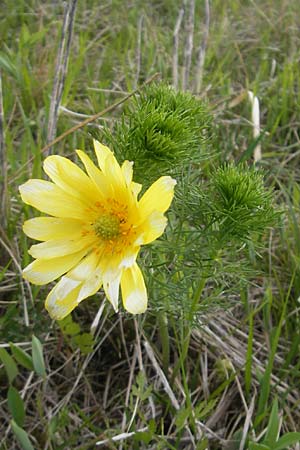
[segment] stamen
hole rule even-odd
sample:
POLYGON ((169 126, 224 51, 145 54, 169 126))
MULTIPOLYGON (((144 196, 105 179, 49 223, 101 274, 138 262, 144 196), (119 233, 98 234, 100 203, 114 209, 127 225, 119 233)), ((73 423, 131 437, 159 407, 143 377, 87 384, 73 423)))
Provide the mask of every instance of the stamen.
POLYGON ((97 236, 105 240, 107 240, 111 242, 111 240, 119 236, 120 234, 120 222, 119 218, 112 214, 103 214, 93 223, 93 227, 95 232, 97 236))

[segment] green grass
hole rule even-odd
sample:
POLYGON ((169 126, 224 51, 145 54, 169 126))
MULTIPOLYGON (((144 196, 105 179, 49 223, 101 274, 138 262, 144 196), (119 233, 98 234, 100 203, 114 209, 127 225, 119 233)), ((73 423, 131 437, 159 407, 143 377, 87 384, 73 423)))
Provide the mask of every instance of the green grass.
MULTIPOLYGON (((211 22, 200 97, 205 101, 214 119, 214 138, 211 158, 203 158, 178 177, 182 182, 165 236, 142 254, 148 291, 153 293, 148 313, 135 319, 123 312, 116 316, 106 304, 95 334, 91 333, 90 327, 104 297, 101 293, 81 305, 73 314, 73 322, 62 324, 53 323, 44 309, 44 301, 49 288, 29 285, 21 278, 21 269, 31 261, 27 251, 32 242, 22 232, 22 221, 35 215, 33 209, 22 204, 17 187, 29 178, 43 178, 41 164, 45 156, 40 151, 47 143, 47 131, 56 57, 62 28, 63 8, 59 2, 32 0, 4 1, 0 14, 0 70, 2 78, 6 180, 1 171, 2 205, 0 236, 0 450, 29 449, 43 450, 110 448, 134 449, 227 449, 300 448, 295 433, 300 431, 299 387, 300 205, 300 69, 299 64, 300 50, 298 0, 228 1, 216 0, 210 3, 211 22), (246 245, 233 241, 214 253, 206 236, 197 239, 204 222, 210 230, 209 239, 220 237, 209 225, 213 213, 210 207, 213 201, 205 190, 214 168, 225 162, 238 162, 243 154, 249 161, 254 145, 250 103, 242 92, 252 90, 260 101, 262 159, 258 165, 264 169, 266 185, 274 189, 275 202, 281 213, 279 222, 259 236, 253 236, 246 245), (120 441, 113 439, 126 432, 136 432, 120 441), (94 447, 97 441, 105 441, 102 447, 94 447), (275 415, 283 420, 278 425, 275 415), (193 225, 193 234, 186 234, 193 225), (180 227, 174 217, 180 217, 180 227)), ((57 137, 85 118, 75 114, 94 115, 121 99, 157 72, 165 83, 172 84, 173 32, 181 4, 176 0, 136 2, 83 0, 78 2, 68 67, 57 126, 57 137), (140 45, 137 29, 141 26, 140 45)), ((121 113, 133 107, 129 99, 124 105, 70 134, 53 147, 53 152, 73 158, 76 147, 89 151, 93 136, 106 140, 108 131, 118 135, 121 113)), ((204 0, 196 2, 194 44, 196 48, 201 43, 204 19, 204 0)), ((186 31, 181 29, 179 43, 179 76, 182 69, 186 31)), ((193 53, 189 89, 192 93, 195 85, 196 57, 193 53)))

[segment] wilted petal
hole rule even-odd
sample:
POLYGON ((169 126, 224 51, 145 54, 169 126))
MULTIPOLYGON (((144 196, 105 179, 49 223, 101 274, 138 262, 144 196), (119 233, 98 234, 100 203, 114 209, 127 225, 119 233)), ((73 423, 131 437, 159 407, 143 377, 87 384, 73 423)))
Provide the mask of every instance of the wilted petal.
POLYGON ((51 317, 57 320, 61 320, 71 312, 81 301, 90 296, 95 294, 100 288, 102 284, 102 280, 101 273, 98 267, 99 258, 95 253, 91 253, 73 270, 63 277, 52 290, 47 297, 45 306, 51 317))

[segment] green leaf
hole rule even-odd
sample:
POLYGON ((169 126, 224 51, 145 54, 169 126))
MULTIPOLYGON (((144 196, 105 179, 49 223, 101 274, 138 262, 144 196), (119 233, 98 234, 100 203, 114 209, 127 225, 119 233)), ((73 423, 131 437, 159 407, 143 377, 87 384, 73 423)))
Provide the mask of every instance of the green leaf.
POLYGON ((3 53, 1 53, 0 56, 0 68, 4 71, 2 72, 6 71, 15 78, 17 79, 17 71, 16 67, 13 63, 9 58, 8 56, 3 53))
POLYGON ((208 447, 208 440, 209 439, 205 438, 204 439, 198 442, 196 448, 196 450, 206 450, 208 447))
POLYGON ((142 442, 148 445, 149 443, 153 438, 153 433, 149 431, 145 431, 143 432, 136 432, 134 436, 134 440, 137 442, 142 442))
POLYGON ((280 424, 279 422, 278 405, 278 401, 276 397, 273 402, 272 410, 270 416, 265 437, 263 441, 264 444, 273 447, 273 446, 276 442, 278 437, 280 424))
MULTIPOLYGON (((240 450, 240 444, 244 434, 243 435, 243 430, 244 429, 240 428, 235 431, 230 440, 230 450, 240 450)), ((248 442, 246 439, 246 442, 243 448, 248 449, 248 442)))
POLYGON ((252 365, 253 353, 253 346, 254 338, 253 340, 254 330, 254 313, 251 308, 251 310, 249 313, 249 329, 248 334, 247 351, 246 355, 245 376, 245 386, 247 395, 249 395, 251 390, 252 382, 252 371, 253 363, 252 365))
POLYGON ((247 149, 242 153, 237 162, 237 164, 243 163, 243 162, 252 157, 253 154, 255 149, 260 141, 262 140, 266 132, 267 131, 263 130, 258 137, 257 137, 252 141, 250 143, 247 149))
POLYGON ((9 344, 13 355, 17 362, 21 365, 27 369, 32 371, 34 370, 32 357, 26 352, 21 348, 15 345, 14 343, 10 342, 9 344))
POLYGON ((92 352, 94 343, 94 338, 92 334, 90 333, 84 333, 77 335, 72 338, 73 342, 79 347, 81 352, 84 354, 88 354, 88 353, 92 352))
POLYGON ((38 338, 33 335, 32 338, 32 352, 33 364, 35 372, 39 375, 43 377, 47 376, 46 375, 45 365, 43 355, 43 348, 41 343, 38 338))
POLYGON ((151 394, 153 390, 153 389, 152 385, 148 386, 140 395, 140 400, 142 401, 146 401, 144 400, 148 399, 151 394))
POLYGON ((8 407, 11 413, 13 418, 17 424, 18 425, 22 427, 24 422, 25 414, 24 403, 17 389, 12 386, 10 386, 7 397, 8 401, 8 407))
POLYGON ((63 334, 67 334, 71 336, 74 336, 80 333, 80 325, 73 321, 71 315, 70 315, 59 321, 58 322, 63 334))
POLYGON ((4 365, 10 383, 12 383, 15 378, 19 372, 16 364, 12 357, 9 354, 4 348, 0 348, 0 358, 1 360, 4 365))
POLYGON ((175 425, 176 423, 177 428, 177 432, 179 432, 184 426, 187 420, 191 413, 191 408, 189 405, 189 407, 182 409, 179 410, 176 414, 175 425))
POLYGON ((300 442, 300 432, 289 432, 291 433, 287 433, 280 438, 277 442, 272 449, 273 450, 282 450, 287 448, 287 447, 299 442, 300 442))
POLYGON ((27 433, 20 427, 17 424, 14 420, 11 420, 11 426, 13 431, 21 446, 23 450, 34 450, 34 449, 30 441, 27 433))
POLYGON ((270 450, 270 447, 265 445, 252 442, 250 443, 249 444, 249 450, 270 450))
POLYGON ((78 324, 74 322, 67 324, 64 329, 64 333, 69 334, 67 335, 73 336, 79 334, 81 330, 79 324, 78 324))
POLYGON ((206 417, 211 411, 219 400, 220 399, 216 398, 207 402, 205 401, 199 403, 195 408, 195 415, 197 419, 201 420, 206 418, 206 417))
POLYGON ((150 419, 148 425, 149 432, 153 433, 154 434, 156 430, 156 423, 154 419, 150 419))
POLYGON ((150 444, 148 443, 152 440, 156 430, 156 424, 154 419, 150 419, 148 426, 148 430, 143 432, 137 432, 134 437, 135 440, 139 442, 140 441, 144 442, 146 444, 150 444))
MULTIPOLYGON (((271 383, 270 383, 274 361, 281 332, 281 330, 285 316, 286 308, 287 307, 288 295, 284 301, 280 318, 278 326, 274 327, 272 331, 272 336, 270 340, 272 344, 271 347, 271 351, 269 355, 269 358, 263 378, 260 384, 260 394, 258 403, 257 418, 259 418, 266 411, 268 399, 270 394, 270 389, 271 383)), ((257 425, 258 421, 256 419, 254 425, 257 425)))
POLYGON ((300 203, 300 189, 299 185, 295 183, 294 185, 293 183, 293 197, 292 195, 293 201, 293 205, 296 209, 300 203))

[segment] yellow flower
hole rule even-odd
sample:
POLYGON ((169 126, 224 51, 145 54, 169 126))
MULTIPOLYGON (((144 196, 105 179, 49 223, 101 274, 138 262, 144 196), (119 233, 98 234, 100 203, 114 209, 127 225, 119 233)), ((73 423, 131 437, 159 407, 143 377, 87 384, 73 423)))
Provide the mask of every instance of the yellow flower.
POLYGON ((83 151, 78 150, 77 153, 85 167, 87 174, 69 160, 60 156, 49 156, 44 163, 44 170, 53 182, 36 179, 29 180, 19 188, 23 201, 51 217, 44 216, 31 219, 24 223, 24 231, 29 237, 43 242, 32 246, 28 252, 36 259, 23 270, 24 278, 35 284, 43 285, 63 276, 50 292, 46 300, 46 308, 52 317, 59 320, 65 317, 84 299, 94 294, 103 286, 106 296, 117 312, 120 283, 125 310, 134 314, 143 313, 147 307, 147 293, 142 273, 136 262, 140 247, 157 239, 163 233, 167 223, 164 213, 169 207, 173 198, 176 181, 168 176, 161 177, 153 184, 138 201, 138 195, 142 186, 132 181, 132 163, 126 160, 120 167, 112 152, 105 146, 94 140, 95 153, 98 161, 99 169, 83 151))

